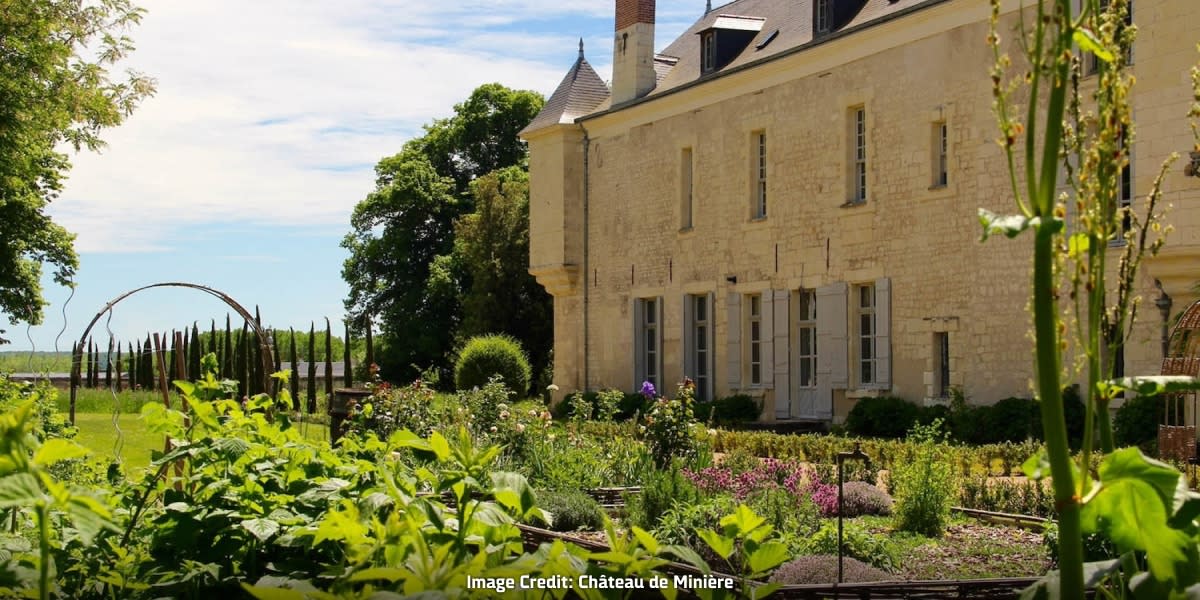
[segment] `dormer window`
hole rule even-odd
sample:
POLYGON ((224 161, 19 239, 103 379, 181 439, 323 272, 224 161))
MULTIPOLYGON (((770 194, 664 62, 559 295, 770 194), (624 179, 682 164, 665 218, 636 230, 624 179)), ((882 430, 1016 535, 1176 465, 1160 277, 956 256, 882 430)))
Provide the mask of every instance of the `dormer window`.
POLYGON ((830 29, 831 14, 830 13, 830 0, 815 0, 814 7, 814 33, 819 34, 828 33, 830 29))
POLYGON ((701 70, 702 74, 706 74, 715 70, 716 60, 716 40, 715 31, 708 31, 702 35, 701 42, 701 70))

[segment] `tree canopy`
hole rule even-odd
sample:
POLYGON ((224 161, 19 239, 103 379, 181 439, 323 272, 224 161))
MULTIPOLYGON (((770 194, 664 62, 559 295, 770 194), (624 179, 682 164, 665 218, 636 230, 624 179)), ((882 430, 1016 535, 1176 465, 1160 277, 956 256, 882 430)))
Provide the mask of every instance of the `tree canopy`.
POLYGON ((45 303, 41 288, 42 264, 53 267, 55 283, 71 286, 78 262, 73 246, 74 236, 52 220, 44 211, 62 190, 70 162, 62 147, 96 150, 103 146, 101 130, 118 125, 154 90, 153 80, 130 70, 116 79, 108 70, 133 50, 133 44, 124 32, 139 21, 144 12, 126 0, 107 0, 98 4, 81 0, 0 0, 0 310, 8 315, 9 323, 41 323, 45 303))
MULTIPOLYGON (((459 219, 474 212, 480 195, 471 183, 495 171, 512 167, 524 170, 528 151, 516 134, 537 115, 544 101, 537 92, 513 90, 498 84, 486 84, 474 90, 468 99, 454 107, 454 115, 426 125, 424 135, 406 143, 398 154, 383 159, 376 165, 376 187, 353 211, 350 231, 341 244, 351 252, 342 273, 351 290, 345 304, 352 322, 360 331, 369 316, 381 329, 377 359, 384 376, 403 381, 433 367, 445 375, 464 332, 463 322, 476 323, 475 311, 516 312, 520 307, 472 301, 466 315, 463 299, 472 288, 472 274, 480 271, 468 262, 481 254, 465 251, 477 246, 456 244, 456 230, 471 231, 471 226, 455 227, 459 219)), ((507 256, 517 262, 503 272, 533 280, 526 272, 528 239, 517 257, 509 248, 507 256)), ((522 227, 511 223, 504 232, 527 236, 527 185, 522 227)), ((515 334, 532 352, 525 334, 515 334)), ((510 285, 523 287, 523 280, 513 280, 510 285)))

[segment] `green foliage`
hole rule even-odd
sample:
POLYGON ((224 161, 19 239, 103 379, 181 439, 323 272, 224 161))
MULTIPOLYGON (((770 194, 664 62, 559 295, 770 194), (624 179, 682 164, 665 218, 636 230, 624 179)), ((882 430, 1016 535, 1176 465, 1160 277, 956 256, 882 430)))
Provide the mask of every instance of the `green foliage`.
POLYGON ((515 393, 497 376, 493 376, 480 387, 474 387, 458 392, 457 397, 458 408, 462 410, 453 416, 453 422, 465 426, 477 436, 486 436, 497 432, 500 415, 508 409, 507 404, 515 393))
POLYGON ((1052 518, 1055 512, 1053 494, 1044 481, 1037 481, 1030 479, 1006 479, 990 478, 983 474, 963 479, 957 505, 967 508, 1052 518))
POLYGON ((547 490, 538 492, 537 499, 539 507, 549 513, 551 518, 550 527, 553 531, 567 532, 580 530, 595 531, 602 529, 604 520, 602 508, 592 497, 581 491, 569 490, 547 490))
MULTIPOLYGON (((873 534, 853 521, 843 525, 843 542, 842 547, 844 555, 861 560, 874 567, 887 571, 894 571, 899 565, 899 556, 897 548, 886 536, 873 534)), ((830 521, 805 540, 803 553, 814 555, 836 555, 838 551, 837 523, 830 521)))
POLYGON ((762 407, 759 401, 746 394, 737 394, 730 396, 716 399, 710 402, 697 402, 694 407, 696 418, 702 422, 730 426, 734 426, 757 421, 762 411, 762 407))
POLYGON ((848 414, 844 424, 848 432, 854 435, 870 437, 901 438, 917 422, 921 407, 901 398, 890 396, 860 398, 848 414))
MULTIPOLYGON (((376 166, 376 188, 354 208, 350 232, 341 243, 350 253, 341 273, 351 289, 345 303, 352 324, 360 333, 367 315, 382 327, 374 358, 388 380, 409 380, 430 367, 449 374, 455 341, 464 337, 459 325, 472 317, 458 301, 472 289, 469 265, 455 256, 455 220, 474 211, 471 182, 491 172, 525 163, 526 146, 516 135, 540 110, 544 101, 536 92, 512 90, 496 83, 479 86, 466 101, 454 107, 454 115, 427 125, 424 136, 408 141, 397 155, 383 158, 376 166)), ((511 252, 520 243, 510 237, 524 226, 517 220, 509 220, 495 229, 507 235, 506 239, 478 240, 471 248, 503 248, 511 252)), ((522 196, 514 187, 497 206, 505 216, 520 208, 504 200, 522 196)), ((518 309, 533 317, 544 297, 532 304, 518 309)), ((522 288, 530 276, 522 271, 519 280, 504 284, 522 288)), ((522 339, 535 352, 544 347, 535 338, 522 339)), ((528 260, 505 263, 506 274, 528 260)), ((532 324, 538 336, 548 325, 548 321, 532 324)))
POLYGON ((0 373, 0 414, 10 412, 27 403, 31 405, 31 432, 38 440, 43 441, 53 438, 73 438, 77 432, 58 409, 58 391, 47 382, 28 383, 13 381, 6 375, 0 373))
POLYGON ((51 219, 46 206, 61 193, 70 165, 65 148, 98 150, 105 145, 100 136, 102 130, 119 125, 154 89, 153 80, 131 71, 117 78, 109 70, 132 53, 133 43, 123 32, 139 22, 144 12, 127 0, 116 0, 95 5, 81 0, 58 0, 42 2, 5 3, 0 21, 0 34, 5 51, 0 53, 0 115, 4 133, 0 137, 0 240, 0 311, 8 314, 9 322, 39 324, 43 318, 42 265, 52 266, 55 284, 71 285, 79 261, 73 248, 73 235, 51 219))
POLYGON ((696 504, 701 498, 700 492, 677 467, 673 466, 667 469, 653 471, 642 484, 641 493, 626 497, 628 519, 630 523, 648 530, 653 530, 657 528, 664 514, 675 507, 696 504))
POLYGON ((499 375, 506 387, 519 397, 525 397, 528 393, 531 371, 528 360, 518 341, 510 336, 499 334, 493 334, 470 338, 462 349, 455 366, 455 385, 461 391, 484 386, 492 378, 499 375))
POLYGON ((934 537, 941 537, 949 519, 951 506, 957 497, 958 485, 948 460, 943 434, 937 434, 940 422, 927 426, 915 425, 908 438, 916 444, 916 454, 912 462, 900 465, 892 472, 891 481, 896 501, 895 510, 897 529, 934 537))
POLYGON ((655 537, 664 543, 682 545, 692 549, 709 561, 720 559, 699 536, 698 531, 705 529, 713 530, 720 528, 720 520, 727 514, 736 508, 737 503, 730 495, 720 494, 706 497, 692 503, 680 503, 672 506, 662 514, 653 530, 655 537))
MULTIPOLYGON (((1119 446, 1137 446, 1148 452, 1155 450, 1157 445, 1158 427, 1166 422, 1167 410, 1163 399, 1156 396, 1138 396, 1131 398, 1126 398, 1122 406, 1117 409, 1113 422, 1114 443, 1119 446)), ((1182 415, 1172 415, 1176 417, 1170 422, 1183 423, 1182 415)))
POLYGON ((690 381, 686 381, 678 387, 675 399, 658 398, 645 418, 645 440, 658 468, 664 468, 677 459, 687 461, 696 455, 698 443, 693 429, 696 425, 692 410, 694 389, 690 381))
POLYGON ((454 255, 450 263, 461 267, 470 286, 460 296, 464 316, 458 335, 467 336, 501 333, 515 337, 528 352, 533 371, 540 376, 548 364, 553 341, 552 298, 528 271, 529 243, 529 188, 528 175, 524 167, 512 166, 483 175, 471 182, 470 187, 474 203, 474 212, 459 217, 455 223, 454 255))
POLYGON ((345 424, 347 433, 364 437, 370 431, 381 439, 387 439, 393 432, 407 430, 423 437, 430 435, 436 424, 433 403, 435 392, 419 380, 410 385, 402 388, 393 388, 385 383, 372 389, 372 394, 359 405, 355 406, 345 424))

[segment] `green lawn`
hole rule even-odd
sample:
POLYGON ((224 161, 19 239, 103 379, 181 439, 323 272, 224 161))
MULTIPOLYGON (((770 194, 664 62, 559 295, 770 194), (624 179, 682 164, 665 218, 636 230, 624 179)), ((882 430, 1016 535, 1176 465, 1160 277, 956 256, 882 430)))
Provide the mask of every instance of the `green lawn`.
MULTIPOLYGON (((147 467, 151 460, 151 452, 155 450, 162 451, 164 446, 163 435, 148 433, 138 415, 125 413, 120 415, 114 426, 112 413, 76 413, 76 425, 78 429, 77 441, 100 456, 115 458, 119 456, 124 463, 127 471, 147 467), (121 443, 118 448, 118 437, 121 443)), ((308 438, 316 440, 328 440, 328 427, 324 425, 301 423, 297 425, 308 438)))

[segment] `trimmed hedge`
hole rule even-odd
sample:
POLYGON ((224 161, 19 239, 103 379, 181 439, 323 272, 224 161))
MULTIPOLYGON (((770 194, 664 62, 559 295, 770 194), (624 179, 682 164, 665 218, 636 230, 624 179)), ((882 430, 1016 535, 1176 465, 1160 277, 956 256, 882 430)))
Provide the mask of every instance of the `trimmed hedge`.
POLYGON ((762 406, 759 401, 746 394, 737 394, 707 402, 697 402, 694 406, 694 413, 697 420, 701 422, 732 426, 755 422, 759 419, 762 411, 762 406))
POLYGON ((459 392, 477 387, 482 389, 493 376, 500 375, 506 387, 520 398, 527 397, 531 375, 531 368, 527 357, 519 342, 510 336, 499 334, 494 334, 470 338, 462 349, 455 367, 455 383, 459 392))

